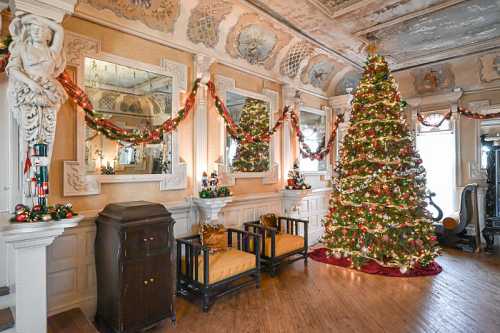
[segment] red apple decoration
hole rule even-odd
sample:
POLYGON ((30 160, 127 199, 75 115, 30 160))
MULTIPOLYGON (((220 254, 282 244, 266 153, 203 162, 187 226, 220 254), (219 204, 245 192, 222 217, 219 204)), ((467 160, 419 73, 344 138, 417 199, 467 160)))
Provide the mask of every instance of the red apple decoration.
POLYGON ((73 217, 73 213, 71 212, 67 212, 66 214, 66 218, 72 218, 73 217))

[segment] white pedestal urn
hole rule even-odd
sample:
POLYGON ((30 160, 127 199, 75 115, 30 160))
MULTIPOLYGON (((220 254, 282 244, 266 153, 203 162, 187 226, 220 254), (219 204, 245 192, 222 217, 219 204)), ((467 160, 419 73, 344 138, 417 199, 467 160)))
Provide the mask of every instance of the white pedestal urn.
POLYGON ((47 332, 47 316, 46 253, 47 247, 67 228, 76 226, 83 218, 83 216, 77 216, 73 218, 50 222, 27 223, 13 224, 6 226, 2 232, 5 242, 12 247, 15 270, 15 308, 16 332, 33 332, 42 333, 47 332))
POLYGON ((226 205, 232 201, 232 197, 211 198, 207 199, 195 197, 193 201, 197 207, 200 213, 201 219, 203 223, 210 223, 214 224, 218 219, 218 214, 226 205))
POLYGON ((291 217, 296 217, 298 216, 293 216, 294 214, 298 215, 298 208, 303 199, 308 196, 312 194, 312 189, 298 190, 291 190, 285 189, 281 191, 283 195, 284 201, 284 212, 286 216, 291 217))

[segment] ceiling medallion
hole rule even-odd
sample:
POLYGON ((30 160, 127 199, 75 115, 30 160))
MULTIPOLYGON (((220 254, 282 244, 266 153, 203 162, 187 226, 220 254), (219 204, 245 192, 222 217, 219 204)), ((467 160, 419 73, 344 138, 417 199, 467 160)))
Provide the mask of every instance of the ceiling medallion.
POLYGON ((270 55, 277 42, 277 35, 272 31, 267 31, 264 27, 256 25, 250 25, 243 29, 240 33, 237 40, 239 54, 251 64, 262 64, 270 55))
POLYGON ((325 91, 328 89, 328 85, 334 74, 335 68, 335 64, 332 59, 327 56, 323 54, 314 56, 310 61, 308 65, 303 71, 301 75, 301 81, 305 84, 311 84, 313 87, 321 89, 325 91))
POLYGON ((269 22, 261 18, 256 14, 246 14, 241 16, 237 24, 231 30, 227 37, 226 50, 232 57, 245 59, 249 63, 255 65, 257 64, 262 65, 267 69, 271 69, 274 65, 278 52, 286 46, 291 39, 291 35, 276 28, 269 22))

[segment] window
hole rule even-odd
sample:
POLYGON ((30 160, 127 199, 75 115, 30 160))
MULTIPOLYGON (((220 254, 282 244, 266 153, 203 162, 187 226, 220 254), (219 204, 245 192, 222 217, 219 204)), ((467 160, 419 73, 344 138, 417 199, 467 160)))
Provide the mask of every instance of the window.
MULTIPOLYGON (((416 147, 420 155, 426 170, 427 180, 427 189, 432 192, 436 193, 434 200, 438 206, 442 209, 445 216, 456 211, 456 184, 455 167, 456 163, 455 140, 455 135, 452 129, 452 122, 446 119, 439 128, 424 126, 420 124, 417 127, 416 147)), ((423 119, 430 123, 437 123, 443 118, 443 113, 430 113, 423 119)))
MULTIPOLYGON (((312 151, 316 151, 320 147, 325 147, 327 123, 325 111, 307 108, 302 108, 300 112, 300 127, 303 134, 305 143, 309 146, 312 151)), ((312 160, 308 158, 305 158, 300 155, 300 169, 304 172, 318 172, 327 170, 327 159, 319 160, 312 160)))

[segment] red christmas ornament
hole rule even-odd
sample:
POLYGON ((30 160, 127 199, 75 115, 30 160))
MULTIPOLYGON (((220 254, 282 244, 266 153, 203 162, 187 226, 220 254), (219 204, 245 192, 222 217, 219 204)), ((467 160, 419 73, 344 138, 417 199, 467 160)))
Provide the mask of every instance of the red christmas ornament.
POLYGON ((27 221, 28 215, 26 213, 23 213, 16 215, 15 220, 18 222, 23 222, 27 221))

